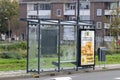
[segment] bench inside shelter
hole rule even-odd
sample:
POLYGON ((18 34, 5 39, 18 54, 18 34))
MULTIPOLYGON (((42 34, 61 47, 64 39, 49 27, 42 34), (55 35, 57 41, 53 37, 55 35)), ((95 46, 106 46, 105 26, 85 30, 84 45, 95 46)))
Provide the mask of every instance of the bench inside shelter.
MULTIPOLYGON (((76 61, 74 60, 71 60, 67 61, 60 61, 60 64, 67 63, 77 64, 76 63, 76 61)), ((59 62, 57 61, 53 61, 52 64, 56 66, 58 66, 59 62)))

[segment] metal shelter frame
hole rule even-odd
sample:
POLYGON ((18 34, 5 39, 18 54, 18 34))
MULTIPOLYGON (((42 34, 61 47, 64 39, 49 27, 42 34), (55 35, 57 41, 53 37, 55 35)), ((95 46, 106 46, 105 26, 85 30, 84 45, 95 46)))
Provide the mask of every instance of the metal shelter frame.
MULTIPOLYGON (((76 28, 77 34, 76 32, 77 37, 76 42, 77 42, 76 49, 76 53, 77 51, 76 56, 76 69, 77 71, 80 66, 78 65, 79 63, 78 58, 79 54, 78 51, 79 53, 78 49, 79 51, 78 47, 79 49, 78 41, 79 39, 78 38, 80 34, 79 35, 79 31, 80 29, 89 30, 95 30, 95 25, 94 21, 84 20, 85 21, 72 20, 74 21, 69 21, 57 19, 38 19, 40 18, 36 19, 26 18, 21 18, 22 21, 26 21, 27 23, 27 66, 26 64, 27 69, 26 67, 27 72, 37 72, 38 74, 42 71, 40 71, 41 66, 39 65, 41 65, 40 62, 40 55, 41 57, 40 52, 41 52, 40 49, 40 42, 41 44, 40 35, 40 26, 43 25, 51 25, 58 26, 59 30, 58 28, 59 35, 58 33, 59 36, 58 39, 59 37, 58 42, 59 40, 58 45, 58 70, 56 71, 60 72, 61 71, 60 68, 60 57, 61 59, 60 54, 60 27, 65 25, 68 26, 75 26, 76 28), (29 63, 29 57, 28 59, 29 55, 29 25, 30 25, 32 24, 37 24, 38 26, 38 34, 39 32, 38 39, 38 69, 33 71, 34 70, 29 70, 29 65, 28 67, 29 63)), ((96 65, 91 65, 94 66, 96 65)))

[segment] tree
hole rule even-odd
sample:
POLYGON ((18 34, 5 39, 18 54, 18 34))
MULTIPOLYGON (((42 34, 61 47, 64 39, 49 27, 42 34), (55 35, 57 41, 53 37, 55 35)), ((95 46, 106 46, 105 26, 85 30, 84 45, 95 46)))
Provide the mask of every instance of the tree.
POLYGON ((111 14, 112 14, 111 20, 110 23, 108 19, 107 23, 108 21, 110 24, 109 28, 110 26, 109 30, 110 28, 110 34, 114 36, 114 40, 117 42, 115 42, 117 49, 118 47, 118 39, 120 38, 118 38, 120 34, 120 14, 119 16, 120 12, 120 8, 118 7, 114 9, 111 14))
POLYGON ((14 17, 18 16, 18 4, 17 0, 0 0, 0 32, 3 33, 7 32, 8 30, 8 23, 9 25, 8 20, 9 19, 11 25, 13 21, 12 22, 13 18, 16 18, 14 17))

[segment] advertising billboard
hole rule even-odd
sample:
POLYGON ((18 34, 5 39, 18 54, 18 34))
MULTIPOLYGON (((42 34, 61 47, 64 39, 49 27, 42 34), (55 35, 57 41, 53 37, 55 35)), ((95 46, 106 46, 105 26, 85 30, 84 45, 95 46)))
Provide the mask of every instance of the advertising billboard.
POLYGON ((64 27, 63 40, 75 40, 74 34, 75 36, 74 31, 75 33, 74 29, 74 26, 64 26, 64 27))
POLYGON ((81 55, 80 56, 81 61, 80 59, 81 66, 94 65, 94 39, 95 35, 94 30, 82 30, 81 33, 81 41, 80 45, 81 43, 80 50, 81 54, 80 52, 81 55))

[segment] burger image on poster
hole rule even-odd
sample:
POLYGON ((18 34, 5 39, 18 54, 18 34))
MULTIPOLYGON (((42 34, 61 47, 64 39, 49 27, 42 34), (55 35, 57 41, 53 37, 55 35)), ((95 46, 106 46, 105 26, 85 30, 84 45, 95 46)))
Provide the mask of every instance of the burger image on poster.
POLYGON ((82 34, 81 39, 81 63, 82 65, 93 64, 94 60, 94 53, 93 55, 94 51, 94 44, 93 46, 94 40, 94 34, 93 36, 94 33, 90 31, 82 31, 81 36, 82 34))

